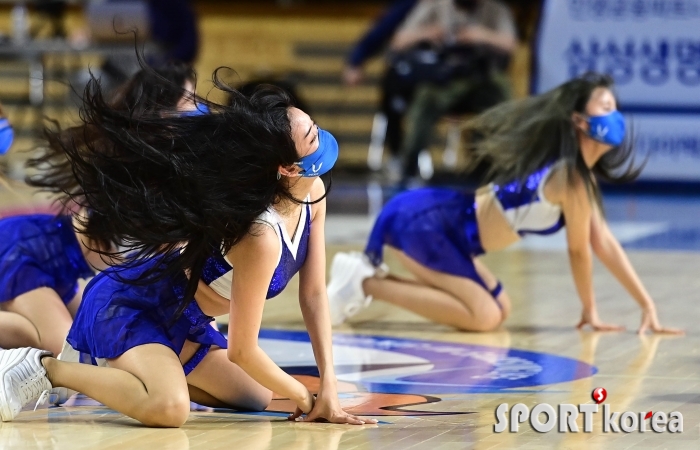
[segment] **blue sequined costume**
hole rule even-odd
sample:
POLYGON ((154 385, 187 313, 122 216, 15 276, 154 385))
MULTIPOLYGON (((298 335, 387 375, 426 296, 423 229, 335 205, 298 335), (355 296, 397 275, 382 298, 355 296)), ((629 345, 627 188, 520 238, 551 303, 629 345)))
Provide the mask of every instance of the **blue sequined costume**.
MULTIPOLYGON (((423 265, 437 271, 470 279, 489 290, 476 270, 473 258, 484 253, 480 240, 476 212, 475 195, 454 190, 429 188, 404 192, 391 199, 382 210, 372 229, 365 251, 373 265, 378 266, 383 262, 383 246, 388 245, 401 251, 423 265)), ((546 234, 554 233, 564 226, 561 210, 545 201, 542 195, 542 190, 550 170, 547 166, 529 176, 524 182, 516 182, 502 186, 492 185, 493 192, 508 219, 515 218, 516 226, 515 231, 523 235, 531 233, 546 234), (519 226, 523 218, 528 219, 523 222, 533 229, 527 229, 519 226)))
MULTIPOLYGON (((277 264, 267 294, 268 299, 274 297, 283 291, 289 281, 301 268, 305 261, 307 251, 311 225, 311 211, 310 206, 306 205, 302 209, 295 233, 292 237, 288 236, 282 218, 271 208, 259 218, 256 222, 270 227, 276 234, 280 244, 280 251, 277 264)), ((233 267, 223 254, 209 259, 204 269, 202 278, 215 292, 224 297, 230 299, 233 267)))
POLYGON ((67 338, 67 343, 80 354, 80 362, 103 365, 104 360, 118 357, 133 347, 153 343, 160 344, 172 349, 176 354, 180 353, 186 339, 201 344, 200 350, 184 366, 185 374, 189 373, 206 354, 212 344, 226 349, 226 340, 223 335, 210 326, 213 318, 205 315, 193 300, 182 315, 174 321, 174 316, 182 298, 187 281, 185 275, 159 279, 145 285, 128 284, 125 280, 137 279, 147 271, 168 264, 164 257, 158 256, 132 267, 112 267, 98 274, 86 287, 82 302, 67 338))
MULTIPOLYGON (((66 341, 80 362, 104 366, 104 360, 118 357, 130 349, 142 345, 153 343, 164 345, 179 355, 186 340, 201 344, 200 348, 183 367, 185 374, 189 374, 206 355, 212 345, 223 348, 227 347, 226 338, 211 326, 212 318, 203 313, 196 302, 191 302, 182 316, 173 322, 175 312, 183 296, 187 280, 184 274, 154 281, 144 286, 127 283, 123 280, 136 279, 154 267, 167 265, 168 261, 161 257, 156 257, 134 267, 111 268, 97 275, 86 288, 82 303, 66 341)), ((280 237, 281 249, 279 261, 270 284, 268 298, 278 295, 305 262, 310 232, 310 208, 305 206, 294 241, 287 239, 285 230, 276 222, 269 223, 266 219, 277 216, 270 211, 260 219, 275 229, 280 237)), ((232 267, 223 255, 218 255, 207 260, 203 271, 202 280, 224 297, 230 299, 230 290, 232 267), (228 284, 228 292, 221 288, 228 284)))
POLYGON ((10 301, 19 296, 33 290, 44 287, 50 288, 58 294, 64 303, 68 303, 75 297, 78 287, 78 279, 90 277, 95 274, 86 261, 72 226, 71 216, 33 215, 24 215, 0 219, 0 302, 10 301))

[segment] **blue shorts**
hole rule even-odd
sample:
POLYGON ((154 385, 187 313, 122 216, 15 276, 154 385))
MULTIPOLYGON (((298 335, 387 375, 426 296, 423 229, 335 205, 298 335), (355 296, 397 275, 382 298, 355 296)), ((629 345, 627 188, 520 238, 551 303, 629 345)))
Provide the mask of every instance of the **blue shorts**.
POLYGON ((0 219, 0 302, 10 301, 21 295, 33 290, 44 287, 52 288, 66 304, 75 297, 78 287, 78 279, 91 277, 95 274, 85 259, 73 228, 71 216, 33 215, 25 215, 0 219))
POLYGON ((79 361, 98 365, 98 359, 112 359, 137 346, 154 343, 166 346, 179 355, 186 340, 201 344, 200 348, 183 368, 187 376, 204 357, 212 345, 227 349, 227 339, 210 325, 214 318, 204 314, 195 301, 191 302, 180 317, 174 318, 180 304, 187 281, 185 275, 157 279, 146 285, 134 285, 123 280, 135 279, 147 271, 166 263, 162 257, 154 257, 146 262, 130 268, 110 268, 97 275, 86 287, 82 302, 67 338, 68 344, 81 354, 79 361))

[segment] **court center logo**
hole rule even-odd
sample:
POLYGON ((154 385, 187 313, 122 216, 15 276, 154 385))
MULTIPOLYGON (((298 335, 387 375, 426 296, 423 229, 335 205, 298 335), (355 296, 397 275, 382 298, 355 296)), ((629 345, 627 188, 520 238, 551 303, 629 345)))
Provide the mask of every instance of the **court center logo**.
MULTIPOLYGON (((498 406, 495 413, 497 422, 494 426, 494 433, 501 433, 507 430, 512 433, 518 432, 521 424, 529 421, 531 428, 537 432, 544 433, 555 430, 560 433, 572 432, 577 434, 580 430, 577 421, 579 415, 583 414, 583 433, 589 433, 593 432, 594 415, 599 414, 599 405, 608 397, 605 388, 595 388, 592 393, 593 404, 558 404, 556 410, 552 405, 545 403, 536 404, 531 411, 528 406, 522 403, 518 403, 509 408, 508 403, 503 403, 498 406), (547 417, 544 422, 540 419, 543 414, 547 417)), ((609 404, 603 404, 602 409, 602 429, 604 433, 619 433, 646 432, 650 430, 656 433, 683 433, 683 415, 676 411, 668 413, 662 411, 634 412, 630 411, 620 412, 612 412, 609 404)))
MULTIPOLYGON (((441 412, 433 407, 428 411, 418 411, 418 406, 440 402, 439 395, 478 393, 532 393, 531 387, 571 381, 592 376, 597 371, 595 367, 574 359, 543 353, 491 346, 374 336, 362 336, 336 333, 333 337, 336 374, 341 388, 341 400, 351 413, 363 415, 420 415, 455 414, 455 412, 441 412)), ((309 387, 317 384, 318 372, 307 333, 301 331, 261 330, 259 344, 279 366, 309 387)), ((278 399, 270 409, 281 412, 294 407, 284 399, 278 399)))

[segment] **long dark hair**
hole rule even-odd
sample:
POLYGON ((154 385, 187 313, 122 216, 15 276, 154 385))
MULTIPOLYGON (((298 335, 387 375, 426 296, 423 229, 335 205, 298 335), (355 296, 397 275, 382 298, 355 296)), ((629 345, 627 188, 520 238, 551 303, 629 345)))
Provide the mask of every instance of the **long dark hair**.
POLYGON ((605 154, 591 170, 587 167, 582 157, 572 116, 575 111, 585 115, 585 108, 593 91, 599 87, 612 89, 614 83, 611 77, 601 74, 589 73, 570 81, 544 94, 501 104, 467 122, 464 127, 477 137, 470 146, 476 162, 486 160, 492 164, 487 178, 497 183, 523 181, 530 174, 549 164, 561 163, 567 168, 568 183, 574 183, 574 173, 578 174, 585 184, 591 197, 600 205, 600 192, 595 178, 614 183, 630 182, 639 176, 642 167, 635 167, 633 157, 634 150, 632 133, 628 131, 625 141, 605 154))
MULTIPOLYGON (((127 81, 109 93, 107 103, 113 109, 138 117, 146 113, 154 113, 175 108, 183 97, 193 95, 185 89, 186 80, 196 84, 196 74, 190 66, 180 63, 172 63, 153 68, 145 66, 127 81)), ((70 159, 63 153, 55 150, 65 144, 55 145, 57 139, 67 142, 71 141, 76 145, 94 145, 102 137, 97 128, 86 125, 61 131, 56 120, 49 121, 52 127, 45 129, 45 139, 54 147, 27 161, 27 167, 40 170, 40 175, 27 177, 27 181, 30 185, 60 193, 69 192, 77 198, 80 187, 74 175, 70 159)), ((103 90, 91 73, 91 80, 84 92, 83 98, 87 99, 95 89, 103 90)), ((110 248, 114 242, 103 240, 91 242, 103 251, 110 248)), ((92 215, 93 223, 101 219, 99 215, 92 215)), ((85 101, 84 106, 90 106, 85 101)))
POLYGON ((171 63, 166 65, 153 68, 142 68, 130 79, 117 88, 111 95, 109 102, 115 109, 123 109, 132 111, 137 116, 147 110, 158 111, 164 109, 170 109, 178 105, 183 96, 188 94, 185 88, 185 83, 189 81, 196 85, 196 76, 192 67, 181 63, 171 63), (161 81, 165 80, 173 85, 183 87, 181 93, 161 81))
MULTIPOLYGON (((84 235, 98 242, 120 242, 120 251, 96 249, 108 257, 126 257, 128 262, 122 267, 146 261, 154 255, 165 255, 169 263, 156 274, 151 273, 129 283, 152 282, 153 278, 188 272, 189 278, 180 313, 194 296, 206 258, 218 252, 227 251, 249 233, 254 220, 271 205, 284 198, 295 200, 286 184, 277 179, 278 167, 291 165, 299 159, 292 137, 288 109, 293 103, 283 90, 263 86, 247 97, 219 80, 218 68, 213 77, 214 85, 231 99, 230 105, 218 105, 199 98, 195 100, 207 105, 212 113, 198 116, 182 116, 172 107, 164 107, 157 111, 146 108, 119 108, 105 99, 99 81, 93 77, 85 90, 81 112, 82 125, 63 131, 54 128, 46 131, 48 143, 45 153, 30 164, 42 170, 28 181, 58 194, 65 205, 74 202, 90 211, 88 218, 80 220, 84 235), (68 159, 70 176, 60 173, 65 167, 52 161, 68 159)), ((158 79, 163 95, 182 94, 182 87, 165 79, 158 79)))

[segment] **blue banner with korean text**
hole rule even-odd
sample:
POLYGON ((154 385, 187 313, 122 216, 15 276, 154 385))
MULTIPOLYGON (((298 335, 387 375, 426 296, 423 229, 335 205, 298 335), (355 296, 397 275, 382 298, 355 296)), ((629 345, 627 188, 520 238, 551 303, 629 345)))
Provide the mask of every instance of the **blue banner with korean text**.
POLYGON ((700 181, 700 0, 547 0, 544 5, 536 49, 532 85, 533 93, 541 93, 553 88, 571 78, 588 71, 608 72, 615 78, 622 111, 632 123, 640 156, 648 157, 648 162, 642 175, 642 179, 676 181, 700 181))

